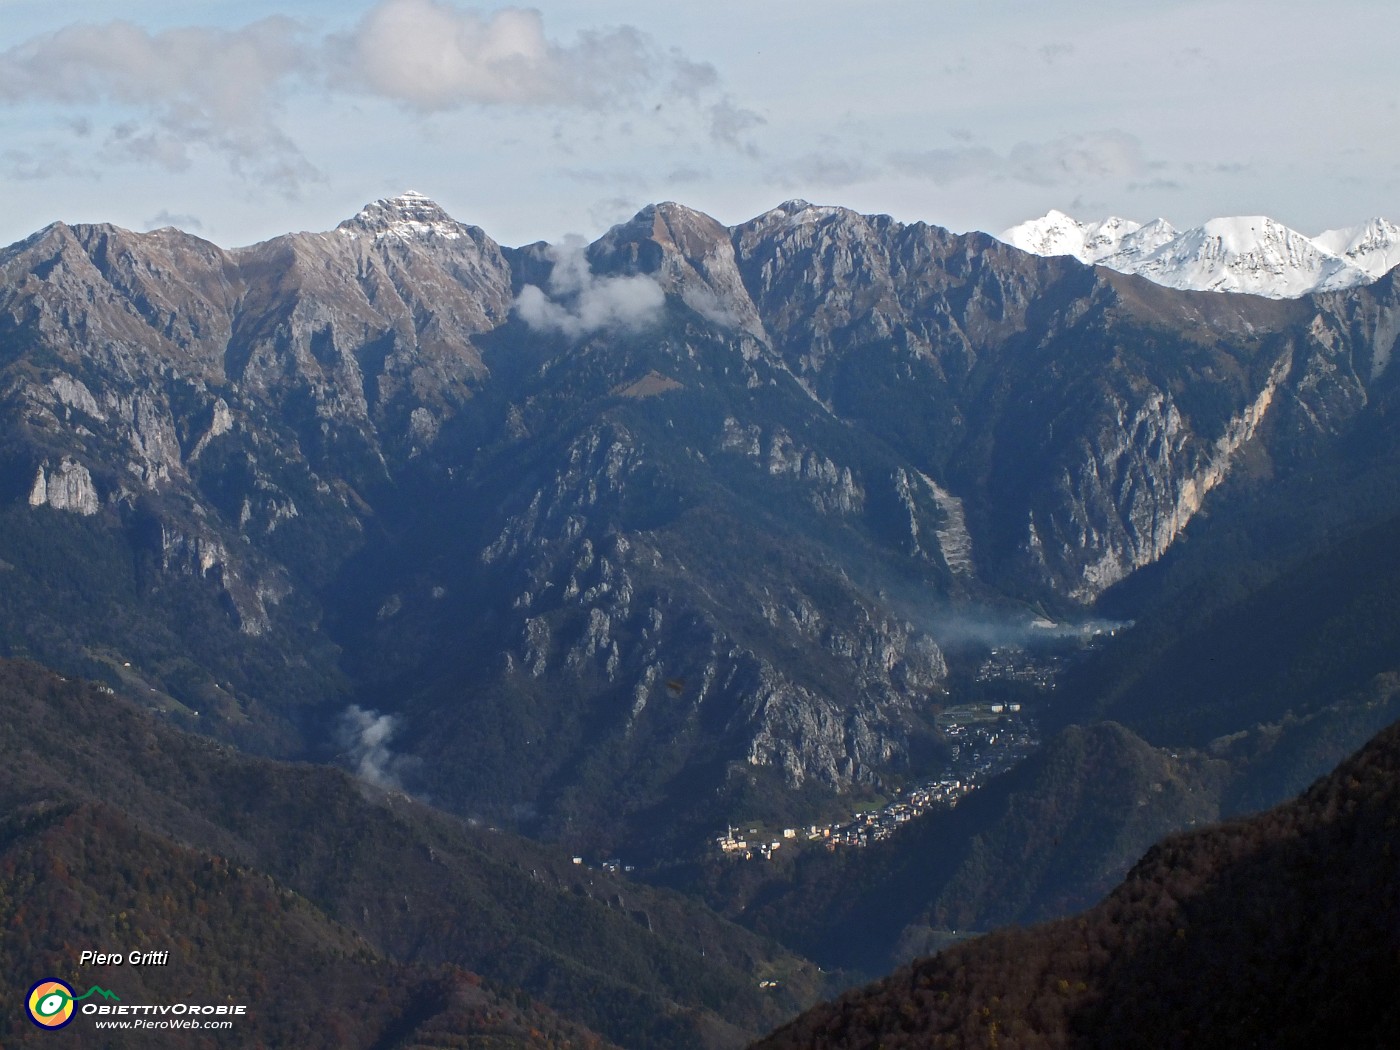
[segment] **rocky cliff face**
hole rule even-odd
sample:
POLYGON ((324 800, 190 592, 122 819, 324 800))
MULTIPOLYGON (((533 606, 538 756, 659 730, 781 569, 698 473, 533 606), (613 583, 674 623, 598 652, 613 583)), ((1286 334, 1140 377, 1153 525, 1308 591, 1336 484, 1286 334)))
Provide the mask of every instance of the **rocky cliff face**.
POLYGON ((57 468, 50 469, 47 463, 40 465, 27 501, 32 508, 46 506, 87 516, 97 513, 100 505, 90 474, 84 466, 66 457, 57 468))
MULTIPOLYGON (((1292 303, 1178 293, 1062 259, 1040 259, 991 240, 793 200, 733 229, 674 203, 651 206, 586 249, 504 249, 415 193, 372 204, 331 232, 289 235, 231 252, 184 234, 55 225, 0 253, 0 456, 12 545, 46 514, 128 551, 134 587, 162 597, 162 660, 189 651, 200 625, 187 603, 209 599, 244 640, 211 657, 215 680, 253 651, 260 667, 320 668, 296 703, 325 704, 346 690, 404 717, 396 745, 415 754, 423 784, 452 805, 613 828, 617 836, 753 779, 839 792, 936 759, 941 745, 930 712, 948 677, 941 638, 918 625, 924 602, 1083 609, 1107 588, 1164 555, 1242 463, 1278 470, 1387 404, 1399 316, 1393 282, 1292 303)), ((269 673, 213 707, 256 739, 265 718, 289 715, 269 673)), ((73 651, 116 646, 96 628, 73 651)), ((326 730, 299 714, 308 742, 326 730)))
MULTIPOLYGON (((279 591, 239 546, 300 512, 283 475, 311 486, 342 527, 358 529, 365 509, 353 490, 392 474, 392 464, 429 448, 440 426, 462 407, 486 372, 471 339, 503 322, 511 301, 509 269, 499 249, 481 231, 455 223, 425 199, 412 196, 377 203, 329 234, 292 235, 232 253, 171 229, 141 236, 111 227, 51 227, 6 251, 0 263, 0 331, 18 356, 6 358, 3 398, 24 423, 28 446, 11 454, 39 460, 29 503, 92 515, 103 504, 130 518, 139 500, 158 496, 163 534, 199 538, 172 542, 177 550, 197 546, 198 555, 174 554, 164 537, 159 544, 163 563, 221 583, 248 576, 249 595, 279 591), (211 453, 222 461, 243 459, 248 484, 242 492, 223 494, 208 476, 211 453), (218 516, 210 503, 228 495, 240 509, 218 516)), ((260 601, 235 598, 228 593, 247 631, 260 634, 268 624, 260 601)))
POLYGON ((1089 603, 1108 587, 1161 557, 1201 508, 1207 495, 1228 476, 1236 454, 1256 434, 1292 361, 1285 357, 1271 370, 1263 388, 1244 408, 1227 416, 1221 432, 1212 440, 1200 440, 1169 393, 1153 389, 1137 404, 1115 398, 1108 406, 1112 420, 1079 440, 1080 463, 1065 466, 1052 484, 1051 501, 1039 524, 1032 508, 1023 549, 1052 579, 1065 581, 1070 598, 1089 603))

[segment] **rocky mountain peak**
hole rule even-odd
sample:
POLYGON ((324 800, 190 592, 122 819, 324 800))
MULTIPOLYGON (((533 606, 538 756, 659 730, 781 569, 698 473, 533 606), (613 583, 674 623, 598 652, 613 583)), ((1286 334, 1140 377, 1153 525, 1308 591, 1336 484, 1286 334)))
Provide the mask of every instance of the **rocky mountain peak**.
POLYGON ((671 249, 691 258, 702 258, 713 251, 716 243, 730 241, 729 229, 707 214, 676 203, 667 201, 646 206, 631 220, 618 228, 618 232, 631 236, 640 235, 654 241, 665 249, 671 249))
MULTIPOLYGON (((374 202, 335 231, 291 234, 229 253, 187 235, 54 225, 42 239, 0 251, 0 413, 12 438, 0 465, 11 514, 108 535, 211 608, 234 653, 245 635, 302 652, 324 601, 352 608, 325 633, 374 682, 434 675, 426 654, 478 637, 451 671, 454 695, 489 695, 501 739, 548 740, 556 725, 517 698, 551 693, 609 707, 610 751, 573 783, 616 783, 629 799, 665 790, 644 765, 656 752, 678 769, 721 746, 740 773, 755 765, 835 789, 885 776, 937 735, 922 706, 943 679, 937 640, 903 624, 902 602, 840 575, 851 550, 942 598, 1083 605, 1168 550, 1232 471, 1255 464, 1249 441, 1312 441, 1294 420, 1340 427, 1361 410, 1395 343, 1393 301, 1368 292, 1318 305, 1319 316, 1259 301, 1183 295, 926 226, 793 200, 733 229, 671 201, 649 206, 591 246, 501 248, 418 193, 374 202), (463 552, 433 553, 441 536, 460 537, 463 552), (604 329, 645 318, 646 335, 604 329), (520 307, 535 286, 535 325, 520 307)), ((563 713, 551 769, 484 767, 455 796, 533 800, 594 741, 563 713)), ((465 738, 420 746, 435 771, 458 768, 465 738)), ((424 725, 439 701, 423 694, 424 725)))
POLYGON ((837 206, 817 205, 800 198, 795 198, 784 202, 760 216, 746 225, 771 224, 775 221, 785 220, 790 225, 799 225, 817 223, 836 217, 847 217, 853 219, 863 219, 864 217, 849 209, 837 206))
POLYGON ((764 328, 737 266, 732 231, 708 214, 671 202, 648 205, 627 222, 613 228, 591 247, 589 254, 595 265, 604 269, 647 274, 658 280, 664 290, 680 296, 686 304, 710 321, 765 338, 764 328))
POLYGON ((354 217, 343 222, 337 228, 338 232, 351 236, 367 234, 378 237, 387 235, 405 238, 417 238, 429 236, 456 239, 464 235, 465 227, 454 219, 437 203, 422 193, 410 190, 394 197, 380 199, 368 204, 354 217))

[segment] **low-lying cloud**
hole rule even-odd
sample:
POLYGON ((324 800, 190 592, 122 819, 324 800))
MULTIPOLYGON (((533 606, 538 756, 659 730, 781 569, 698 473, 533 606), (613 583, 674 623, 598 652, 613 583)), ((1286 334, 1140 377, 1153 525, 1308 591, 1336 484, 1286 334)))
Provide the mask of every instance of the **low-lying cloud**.
POLYGON ((398 719, 394 716, 352 705, 342 715, 339 730, 339 740, 356 775, 370 784, 386 789, 403 790, 402 775, 413 763, 413 759, 394 753, 388 745, 398 728, 398 719))
POLYGON ((593 274, 581 238, 570 238, 561 245, 550 246, 548 253, 553 263, 546 290, 534 285, 525 286, 514 303, 516 312, 527 325, 538 331, 558 332, 574 339, 603 329, 636 331, 659 322, 665 299, 664 292, 654 279, 644 275, 599 277, 593 274))

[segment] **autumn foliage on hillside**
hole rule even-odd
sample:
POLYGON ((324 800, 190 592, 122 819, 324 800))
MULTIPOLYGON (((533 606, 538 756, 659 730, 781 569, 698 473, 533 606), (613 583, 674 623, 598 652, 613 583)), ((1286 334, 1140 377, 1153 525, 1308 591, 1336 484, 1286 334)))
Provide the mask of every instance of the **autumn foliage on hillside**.
MULTIPOLYGON (((46 974, 86 984, 125 981, 118 993, 154 1003, 172 995, 231 996, 258 1012, 227 1045, 310 1047, 628 1046, 693 1048, 738 1046, 816 999, 816 969, 678 896, 571 862, 569 854, 460 820, 331 768, 269 761, 175 729, 164 719, 87 683, 65 680, 34 664, 0 660, 0 722, 17 730, 0 734, 0 970, 24 988, 46 974), (169 950, 170 963, 159 971, 120 966, 111 975, 76 965, 82 950, 169 950), (784 979, 778 990, 757 987, 770 974, 784 979)), ((23 1014, 0 1009, 0 1048, 27 1032, 23 1014)))
POLYGON ((923 959, 871 986, 814 1009, 757 1045, 764 1048, 1078 1048, 1289 1048, 1394 1046, 1400 1015, 1400 785, 1400 730, 1391 726, 1300 798, 1254 818, 1168 839, 1152 849, 1108 899, 1078 917, 1027 929, 1007 929, 923 959))
MULTIPOLYGON (((597 1050, 610 1044, 521 996, 488 987, 478 975, 452 967, 408 966, 384 957, 362 939, 268 877, 220 857, 184 848, 142 830, 119 810, 100 803, 48 802, 10 811, 0 825, 0 969, 14 978, 16 995, 39 977, 57 977, 80 989, 99 984, 127 1003, 241 1004, 247 1009, 228 1032, 97 1032, 91 1017, 78 1017, 65 1035, 76 1046, 98 1037, 108 1047, 371 1047, 550 1047, 597 1050), (168 952, 162 965, 76 965, 82 948, 168 952)), ((17 1003, 0 1013, 0 1046, 47 1045, 54 1035, 29 1025, 17 1003)))

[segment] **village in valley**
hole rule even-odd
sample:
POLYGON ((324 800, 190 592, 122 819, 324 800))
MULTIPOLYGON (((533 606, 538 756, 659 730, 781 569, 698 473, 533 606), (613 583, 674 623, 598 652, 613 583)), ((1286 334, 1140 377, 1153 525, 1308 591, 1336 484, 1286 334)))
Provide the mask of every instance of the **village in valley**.
POLYGON ((1036 712, 1053 696, 1058 676, 1069 666, 1132 622, 1094 621, 1060 625, 1042 617, 1028 624, 1033 641, 989 646, 963 665, 959 684, 950 691, 962 701, 937 708, 936 723, 949 746, 948 764, 935 775, 922 778, 914 787, 896 788, 890 798, 859 806, 846 820, 795 827, 771 826, 756 821, 728 827, 710 843, 717 855, 733 860, 773 860, 802 849, 820 847, 833 852, 841 847, 862 848, 889 838, 915 818, 931 811, 953 809, 960 800, 1028 758, 1041 744, 1036 712))
MULTIPOLYGON (((986 702, 949 707, 938 715, 938 724, 951 745, 951 760, 940 775, 900 791, 886 803, 854 813, 848 821, 778 828, 757 825, 731 826, 712 843, 721 856, 737 860, 772 860, 780 851, 819 846, 833 852, 840 847, 862 848, 890 837, 915 817, 936 809, 952 809, 965 796, 1026 758, 1040 744, 1036 726, 1019 702, 986 702)), ((1027 672, 1020 660, 1011 663, 1021 675, 1027 672)), ((1035 684, 1050 686, 1048 674, 1035 684)))

